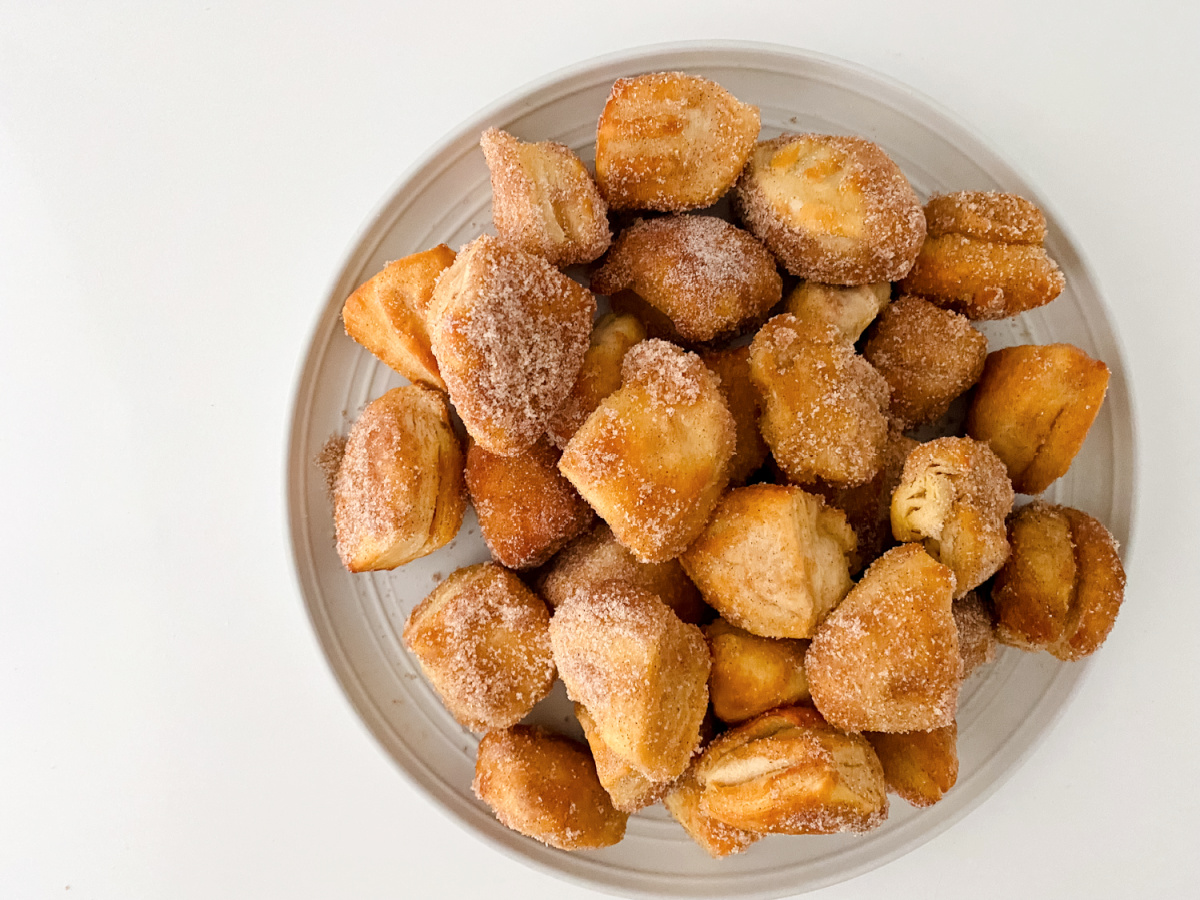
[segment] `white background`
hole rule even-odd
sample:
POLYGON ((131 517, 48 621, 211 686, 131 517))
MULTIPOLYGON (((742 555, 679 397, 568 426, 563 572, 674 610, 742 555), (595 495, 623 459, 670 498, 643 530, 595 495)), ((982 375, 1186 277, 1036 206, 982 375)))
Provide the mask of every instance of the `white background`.
POLYGON ((1194 896, 1197 889, 1200 584, 1200 429, 1197 268, 1200 252, 1198 7, 1192 2, 848 3, 755 2, 447 3, 29 3, 0 3, 0 525, 0 898, 593 897, 506 859, 460 829, 413 790, 360 724, 327 669, 295 586, 285 534, 282 470, 293 380, 327 287, 362 222, 405 169, 450 128, 496 98, 562 66, 638 44, 708 38, 772 41, 843 57, 908 83, 963 118, 1040 189, 1088 256, 1119 328, 1136 398, 1140 460, 1127 601, 1114 633, 1055 729, 1008 783, 948 832, 881 870, 816 894, 821 898, 1194 896))

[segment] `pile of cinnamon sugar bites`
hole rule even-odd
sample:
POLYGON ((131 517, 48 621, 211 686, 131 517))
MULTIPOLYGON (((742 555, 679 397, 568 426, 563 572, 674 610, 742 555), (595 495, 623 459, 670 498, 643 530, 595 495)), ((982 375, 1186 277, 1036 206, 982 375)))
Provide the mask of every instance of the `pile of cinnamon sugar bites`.
POLYGON ((629 814, 660 801, 709 855, 739 853, 763 835, 873 830, 887 818, 889 792, 919 807, 938 802, 957 780, 956 705, 963 678, 992 659, 998 643, 1073 661, 1093 652, 1109 634, 1123 597, 1124 575, 1113 537, 1092 515, 1036 498, 1070 467, 1106 395, 1108 367, 1067 343, 993 350, 973 322, 1015 316, 1055 300, 1065 279, 1043 247, 1047 222, 1032 201, 1005 193, 965 191, 920 200, 883 148, 859 137, 791 133, 760 141, 759 111, 707 79, 672 71, 617 80, 598 120, 594 174, 568 147, 487 129, 479 142, 492 178, 494 230, 453 251, 444 244, 390 263, 345 300, 346 333, 410 382, 369 403, 348 433, 332 482, 337 551, 350 572, 391 569, 438 550, 457 534, 470 501, 494 560, 454 571, 410 613, 403 639, 449 712, 465 728, 481 734, 473 790, 506 826, 563 850, 595 849, 621 841, 629 814), (562 679, 587 743, 520 723, 562 679), (967 410, 965 428, 921 443, 913 434, 942 422, 956 398, 967 410))

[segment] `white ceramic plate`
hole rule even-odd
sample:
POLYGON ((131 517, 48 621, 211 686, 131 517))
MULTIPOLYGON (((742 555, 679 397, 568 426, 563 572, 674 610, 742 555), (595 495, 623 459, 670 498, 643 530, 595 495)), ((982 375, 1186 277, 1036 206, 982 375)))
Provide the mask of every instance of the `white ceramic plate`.
MULTIPOLYGON (((1108 363, 1113 375, 1107 401, 1071 471, 1045 494, 1047 499, 1084 509, 1104 521, 1123 544, 1128 542, 1133 493, 1134 429, 1124 365, 1107 311, 1077 247, 1032 187, 963 125, 914 91, 845 62, 787 48, 736 43, 654 46, 600 59, 548 77, 496 103, 447 137, 403 178, 366 226, 333 285, 315 329, 296 393, 287 478, 290 524, 298 580, 312 621, 330 664, 356 710, 402 771, 466 828, 527 864, 613 894, 662 897, 778 897, 826 886, 874 868, 931 838, 978 804, 1015 769, 1065 706, 1085 664, 1063 665, 1049 657, 1008 650, 964 687, 959 713, 960 776, 957 786, 936 806, 920 812, 893 798, 888 823, 868 836, 768 837, 739 857, 713 862, 656 806, 631 818, 624 842, 607 850, 570 854, 546 847, 503 828, 470 791, 477 738, 459 727, 443 709, 399 639, 407 614, 449 571, 489 558, 470 512, 458 538, 442 551, 393 572, 351 576, 338 562, 324 477, 314 461, 330 435, 343 434, 365 404, 402 380, 344 335, 339 314, 345 296, 387 262, 444 242, 456 248, 491 228, 489 177, 476 143, 483 128, 497 125, 526 140, 557 140, 591 160, 596 122, 614 79, 647 71, 680 70, 708 77, 761 110, 764 137, 794 129, 862 135, 883 145, 921 194, 960 189, 1001 189, 1031 197, 1048 210, 1048 250, 1066 273, 1067 289, 1055 303, 1015 320, 985 327, 993 348, 1014 343, 1069 341, 1108 363)), ((549 725, 571 726, 560 687, 534 716, 549 725)))

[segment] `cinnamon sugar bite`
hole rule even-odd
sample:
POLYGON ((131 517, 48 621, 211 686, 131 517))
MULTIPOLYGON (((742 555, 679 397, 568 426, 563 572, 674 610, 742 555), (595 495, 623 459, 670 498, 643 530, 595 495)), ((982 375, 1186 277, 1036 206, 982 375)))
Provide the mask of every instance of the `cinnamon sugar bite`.
POLYGON ((465 246, 437 282, 428 314, 433 352, 455 408, 472 438, 489 452, 509 456, 532 446, 545 432, 550 421, 571 390, 583 363, 596 310, 595 296, 544 260, 485 234, 465 246))
POLYGON ((558 468, 612 529, 613 534, 642 562, 662 562, 678 556, 702 530, 729 478, 728 465, 735 448, 736 428, 713 375, 696 355, 659 340, 647 340, 628 351, 623 364, 622 388, 605 399, 577 432, 564 451, 558 468))

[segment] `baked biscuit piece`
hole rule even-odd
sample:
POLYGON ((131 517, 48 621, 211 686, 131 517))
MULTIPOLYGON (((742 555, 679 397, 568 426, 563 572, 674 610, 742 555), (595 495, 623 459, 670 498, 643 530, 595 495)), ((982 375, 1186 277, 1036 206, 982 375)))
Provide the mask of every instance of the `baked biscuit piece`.
POLYGON ((993 191, 961 191, 932 197, 925 207, 928 236, 938 237, 948 234, 959 234, 979 240, 1017 244, 1040 245, 1044 242, 1047 230, 1045 216, 1034 203, 1017 195, 993 191))
POLYGON ((542 575, 539 586, 540 593, 552 609, 557 607, 571 594, 580 589, 591 589, 608 582, 624 582, 654 594, 664 601, 682 621, 698 624, 712 616, 712 610, 703 601, 699 591, 687 575, 677 558, 660 563, 643 563, 615 538, 610 528, 601 520, 593 530, 574 541, 557 555, 542 575))
POLYGON ((953 613, 958 633, 959 650, 963 663, 963 679, 965 680, 979 668, 994 661, 996 653, 997 641, 992 612, 976 591, 968 591, 964 596, 955 600, 953 606, 953 613))
POLYGON ((465 492, 463 482, 463 451, 452 426, 445 394, 423 386, 411 385, 391 390, 368 405, 350 430, 332 488, 337 549, 342 562, 350 572, 391 569, 431 553, 449 542, 457 534, 465 511, 465 492))
POLYGON ((649 779, 608 747, 590 715, 582 704, 576 703, 574 707, 576 717, 581 726, 592 753, 599 780, 608 793, 615 808, 626 813, 633 813, 660 800, 671 787, 672 781, 655 782, 649 779))
POLYGON ((461 725, 475 731, 506 728, 517 723, 550 691, 556 676, 549 636, 550 615, 543 602, 512 573, 490 562, 456 570, 410 613, 402 638, 452 715, 461 725))
POLYGON ((880 282, 850 286, 826 284, 814 281, 803 281, 787 296, 785 310, 803 321, 821 321, 835 326, 850 343, 856 342, 864 331, 887 306, 891 299, 891 282, 880 282))
POLYGON ((1044 217, 1033 203, 1009 193, 966 191, 932 198, 925 208, 929 231, 913 266, 900 285, 901 291, 924 297, 939 306, 959 312, 974 320, 1002 319, 1044 305, 1059 296, 1065 285, 1063 274, 1042 247, 1046 227, 1044 217))
POLYGON ((595 518, 592 510, 558 471, 559 452, 544 437, 527 450, 514 456, 498 456, 471 442, 466 455, 465 479, 469 495, 478 516, 481 533, 494 558, 511 569, 528 569, 540 565, 591 525, 595 518))
POLYGON ((598 122, 596 142, 596 180, 612 209, 642 209, 677 212, 711 205, 735 183, 753 147, 760 128, 758 109, 742 103, 713 81, 679 72, 667 72, 617 79, 598 122))
POLYGON ((592 589, 576 591, 556 609, 550 628, 554 657, 569 698, 586 707, 604 744, 650 781, 660 782, 674 779, 684 771, 701 738, 700 728, 708 706, 709 653, 700 628, 682 622, 654 595, 624 583, 612 582, 592 589))
POLYGON ((607 397, 570 440, 560 461, 560 470, 612 529, 614 535, 643 562, 663 562, 680 554, 703 528, 728 480, 728 464, 735 448, 735 426, 714 377, 697 356, 665 342, 651 339, 632 348, 624 357, 621 389, 607 397))
POLYGON ((907 456, 900 483, 893 494, 891 509, 892 532, 898 541, 921 541, 931 556, 953 569, 957 583, 956 598, 983 583, 1002 566, 1010 553, 1004 521, 1013 508, 1014 492, 1002 462, 984 443, 968 438, 944 437, 920 445, 907 456))
POLYGON ((621 232, 601 267, 591 275, 591 289, 606 296, 629 289, 668 317, 680 336, 691 342, 704 342, 736 331, 747 323, 760 321, 782 297, 782 281, 770 252, 749 233, 718 217, 697 215, 684 215, 636 221, 621 232))
POLYGON ((426 315, 437 277, 455 260, 455 253, 443 243, 432 249, 391 262, 380 272, 362 285, 344 302, 342 317, 346 334, 363 346, 392 369, 413 382, 420 382, 444 391, 446 387, 431 349, 426 315))
POLYGON ((562 405, 549 421, 548 434, 555 445, 562 449, 578 429, 604 398, 619 389, 621 380, 621 368, 625 353, 633 346, 646 338, 646 329, 634 315, 609 313, 602 316, 594 326, 581 370, 571 391, 562 405))
POLYGON ((597 777, 594 763, 586 747, 577 742, 535 727, 518 725, 508 730, 490 732, 480 741, 472 787, 476 795, 491 808, 499 821, 507 827, 554 847, 565 850, 582 850, 612 846, 624 837, 628 815, 614 808, 597 777))
POLYGON ((596 308, 595 296, 543 259, 507 245, 486 234, 465 246, 438 280, 428 312, 432 348, 453 403, 469 434, 481 447, 500 455, 512 455, 533 445, 545 431, 550 420, 571 391, 583 363, 596 308))
POLYGON ((1103 403, 1110 375, 1107 366, 1070 344, 1060 344, 1026 345, 1004 348, 989 354, 968 411, 967 434, 986 442, 1004 462, 1016 491, 1037 495, 1068 471, 1103 403))
POLYGON ((713 858, 722 858, 742 852, 764 835, 733 827, 706 814, 701 807, 702 790, 695 776, 697 761, 670 787, 669 792, 662 798, 664 807, 692 839, 713 858))
POLYGON ((873 749, 862 735, 841 733, 810 707, 800 706, 770 711, 721 735, 708 746, 697 763, 695 777, 701 787, 700 809, 709 816, 735 827, 756 832, 796 834, 822 834, 870 831, 887 819, 888 803, 883 770, 873 749))
POLYGON ((822 499, 793 486, 758 484, 729 491, 720 501, 706 528, 679 559, 707 602, 731 623, 763 637, 807 638, 851 588, 848 557, 854 550, 855 538, 841 511, 827 507, 822 499))
POLYGON ((987 354, 987 340, 965 317, 916 297, 904 295, 889 305, 872 326, 863 349, 863 355, 887 381, 890 389, 890 414, 903 429, 933 422, 946 413, 953 401, 979 380, 987 354))
POLYGON ((791 274, 823 283, 850 285, 897 281, 909 272, 925 237, 925 219, 915 192, 897 165, 879 146, 862 138, 812 134, 787 134, 757 144, 733 193, 734 208, 747 228, 764 242, 791 274))
POLYGON ((957 751, 957 725, 953 722, 949 725, 928 731, 918 731, 900 734, 868 733, 864 735, 875 750, 882 765, 888 789, 916 807, 928 807, 939 801, 956 783, 959 766, 957 751))
POLYGON ((591 262, 604 253, 611 241, 606 204, 587 169, 577 155, 565 145, 549 141, 526 143, 497 128, 489 128, 481 134, 480 145, 491 175, 493 223, 500 238, 524 251, 544 257, 558 267, 591 262))
POLYGON ((760 637, 735 626, 720 618, 704 627, 712 658, 712 671, 710 679, 710 696, 715 715, 724 722, 735 724, 777 707, 793 705, 810 698, 803 662, 808 641, 760 637))
POLYGON ((1077 660, 1095 651, 1109 635, 1123 600, 1125 574, 1113 538, 1100 522, 1080 510, 1036 501, 1014 514, 1009 521, 1009 533, 1013 551, 1008 563, 998 573, 991 593, 997 616, 997 635, 1002 642, 1029 650, 1045 649, 1062 660, 1077 660))
POLYGON ((735 423, 736 447, 730 466, 729 483, 734 486, 743 485, 766 461, 769 451, 759 428, 761 401, 757 390, 750 379, 749 345, 734 348, 700 352, 700 358, 711 371, 718 376, 720 389, 735 423))
POLYGON ((804 322, 787 313, 771 318, 755 336, 750 351, 751 378, 763 398, 761 430, 775 460, 791 482, 804 485, 821 479, 835 487, 853 486, 869 480, 879 470, 888 432, 887 414, 888 384, 832 325, 804 322))
POLYGON ((954 721, 962 670, 952 605, 955 582, 953 571, 931 558, 918 544, 907 544, 888 551, 871 565, 862 579, 818 629, 806 653, 805 667, 813 702, 831 724, 849 731, 907 732, 940 728, 954 721))
POLYGON ((901 479, 904 463, 909 453, 918 446, 918 442, 906 436, 894 424, 889 429, 879 470, 868 482, 849 488, 833 488, 823 485, 815 485, 810 489, 825 498, 829 505, 843 511, 857 539, 857 545, 850 557, 850 574, 859 572, 895 543, 892 533, 890 512, 892 496, 901 479))

